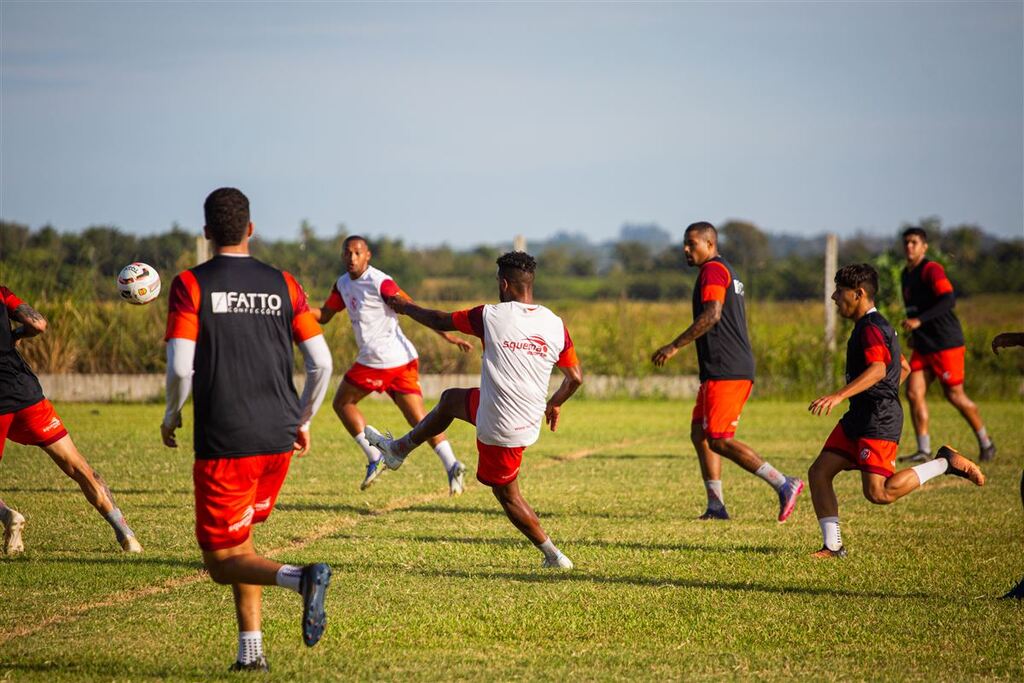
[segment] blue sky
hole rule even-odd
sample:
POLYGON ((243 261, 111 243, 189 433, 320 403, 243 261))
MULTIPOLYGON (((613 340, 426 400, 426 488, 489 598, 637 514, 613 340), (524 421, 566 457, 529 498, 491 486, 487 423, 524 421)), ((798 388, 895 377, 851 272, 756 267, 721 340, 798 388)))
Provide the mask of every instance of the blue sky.
POLYGON ((101 223, 140 233, 202 226, 202 200, 212 188, 233 184, 250 195, 257 231, 268 238, 293 237, 304 218, 327 236, 342 222, 352 231, 397 236, 415 244, 467 245, 508 239, 518 232, 537 239, 565 229, 600 240, 614 236, 623 222, 656 222, 676 233, 693 220, 749 219, 767 230, 808 235, 826 231, 887 233, 922 216, 939 215, 947 224, 973 222, 998 235, 1024 237, 1024 3, 686 3, 352 4, 330 3, 4 3, 0 11, 0 218, 70 230, 101 223))

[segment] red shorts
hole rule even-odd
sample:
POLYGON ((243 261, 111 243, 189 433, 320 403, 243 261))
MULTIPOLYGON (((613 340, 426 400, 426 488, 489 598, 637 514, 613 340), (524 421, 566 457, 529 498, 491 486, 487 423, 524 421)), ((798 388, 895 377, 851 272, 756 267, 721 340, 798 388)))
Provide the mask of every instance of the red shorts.
POLYGON ((35 404, 14 412, 0 415, 0 457, 2 457, 5 441, 9 439, 23 445, 44 447, 52 444, 69 434, 51 403, 45 398, 35 404))
POLYGON ((344 380, 350 384, 369 392, 386 392, 392 397, 396 394, 410 394, 423 395, 419 382, 418 367, 418 359, 414 359, 407 364, 393 368, 372 368, 355 362, 344 376, 344 380))
POLYGON ((702 425, 706 438, 732 438, 735 434, 742 410, 752 390, 753 381, 747 380, 708 380, 701 383, 692 415, 692 423, 702 425))
POLYGON ((196 536, 202 549, 208 551, 219 550, 240 545, 250 538, 251 525, 262 522, 269 517, 289 468, 292 451, 283 453, 203 460, 196 460, 192 469, 195 488, 196 536))
POLYGON ((842 455, 850 461, 853 469, 857 469, 881 475, 888 478, 894 474, 896 461, 898 444, 894 442, 885 440, 868 438, 850 439, 846 434, 841 424, 837 424, 823 446, 821 451, 831 451, 842 455))
MULTIPOLYGON (((519 474, 525 447, 503 447, 486 444, 477 439, 478 463, 476 477, 483 484, 489 486, 505 485, 515 480, 519 474)), ((476 425, 476 418, 480 400, 480 389, 469 389, 466 398, 466 411, 471 424, 476 425)))
POLYGON ((911 371, 929 370, 937 377, 944 386, 954 386, 963 384, 965 375, 964 369, 965 347, 962 346, 924 354, 914 350, 910 360, 911 371))

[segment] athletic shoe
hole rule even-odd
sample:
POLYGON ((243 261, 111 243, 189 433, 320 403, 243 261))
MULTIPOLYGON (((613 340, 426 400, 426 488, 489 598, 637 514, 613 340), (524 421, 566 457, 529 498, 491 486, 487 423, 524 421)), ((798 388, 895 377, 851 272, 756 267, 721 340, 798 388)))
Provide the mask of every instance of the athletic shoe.
POLYGON ((364 429, 364 433, 369 443, 381 452, 384 463, 388 469, 395 470, 399 469, 404 462, 406 457, 405 455, 398 455, 394 448, 394 441, 390 432, 386 434, 382 434, 370 425, 366 425, 364 429))
POLYGON ((133 536, 128 536, 119 542, 124 552, 133 553, 143 553, 143 548, 136 538, 133 536))
POLYGON ((923 463, 932 459, 932 456, 930 452, 920 450, 910 455, 901 456, 896 460, 899 462, 904 462, 923 463))
POLYGON ((251 671, 256 672, 269 672, 270 668, 265 656, 261 655, 257 660, 244 665, 241 661, 237 661, 229 668, 228 672, 247 672, 251 671))
POLYGON ((449 469, 447 475, 448 477, 450 496, 454 497, 462 494, 464 490, 464 477, 466 469, 464 464, 456 460, 451 469, 449 469))
POLYGON ((847 557, 847 552, 844 546, 842 546, 837 550, 832 550, 824 546, 822 548, 811 555, 812 558, 819 559, 841 559, 847 557))
POLYGON ((718 509, 713 509, 709 507, 703 514, 698 517, 698 520, 730 520, 730 516, 725 507, 718 509))
POLYGON ((4 522, 3 549, 5 554, 12 554, 19 553, 24 551, 24 546, 22 538, 22 531, 26 521, 24 517, 16 511, 11 508, 8 521, 4 522))
POLYGON ((778 492, 780 504, 780 508, 778 516, 778 522, 784 522, 787 520, 794 510, 797 498, 804 488, 804 482, 798 478, 786 477, 786 481, 778 492))
POLYGON ((948 467, 945 474, 956 476, 967 479, 978 486, 983 486, 986 481, 986 477, 975 463, 966 458, 950 446, 944 445, 936 452, 936 458, 945 458, 948 462, 948 467))
POLYGON ((326 627, 326 617, 324 605, 325 596, 331 577, 331 568, 325 563, 308 564, 303 568, 300 580, 300 591, 303 601, 302 631, 304 643, 309 647, 314 646, 320 639, 326 627))
POLYGON ((990 443, 988 447, 981 448, 980 455, 980 460, 984 462, 988 462, 994 459, 996 452, 996 447, 994 443, 990 443))
POLYGON ((1011 599, 1024 600, 1024 578, 1017 585, 999 599, 1011 599))
POLYGON ((364 479, 360 485, 360 490, 366 490, 386 468, 384 467, 383 458, 379 458, 376 460, 368 463, 366 469, 366 474, 364 479))
POLYGON ((542 568, 573 569, 575 564, 566 556, 560 552, 554 560, 545 557, 542 563, 542 568))

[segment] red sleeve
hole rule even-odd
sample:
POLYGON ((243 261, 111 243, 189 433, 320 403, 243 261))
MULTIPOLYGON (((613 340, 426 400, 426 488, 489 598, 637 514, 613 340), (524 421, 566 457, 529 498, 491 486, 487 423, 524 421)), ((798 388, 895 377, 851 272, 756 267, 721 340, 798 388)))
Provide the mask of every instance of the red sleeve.
POLYGON ((397 285, 395 281, 391 279, 387 279, 382 282, 379 290, 382 298, 387 298, 399 295, 407 299, 412 300, 412 298, 397 285))
POLYGON ((12 312, 16 310, 18 306, 22 305, 24 302, 9 289, 5 285, 0 288, 0 297, 2 297, 4 305, 12 312))
POLYGON ((930 260, 925 266, 922 275, 922 279, 930 285, 935 296, 941 296, 953 292, 953 287, 944 270, 941 264, 930 260))
POLYGON ((880 329, 874 325, 866 325, 862 333, 862 345, 864 349, 865 359, 868 364, 875 362, 883 362, 887 367, 891 361, 891 355, 888 346, 880 329))
POLYGON ((484 337, 483 316, 483 306, 478 306, 474 308, 458 311, 452 313, 452 320, 457 330, 463 333, 473 335, 482 339, 484 337))
POLYGON ((702 266, 698 279, 698 285, 701 290, 701 302, 714 301, 725 302, 726 288, 731 285, 731 277, 727 268, 722 264, 716 261, 711 261, 702 266))
POLYGON ((574 344, 568 331, 563 324, 564 332, 564 347, 560 354, 556 364, 559 367, 571 367, 579 365, 579 361, 575 351, 574 344))
POLYGON ((338 312, 346 308, 344 300, 337 288, 337 284, 335 283, 328 298, 323 305, 324 308, 338 312))
POLYGON ((292 321, 292 331, 294 342, 300 343, 323 332, 309 308, 305 292, 299 284, 289 272, 283 272, 287 284, 292 305, 293 316, 292 321))
POLYGON ((170 288, 168 318, 164 341, 174 338, 181 338, 196 341, 198 337, 198 314, 201 298, 200 288, 194 274, 187 269, 175 277, 170 288))

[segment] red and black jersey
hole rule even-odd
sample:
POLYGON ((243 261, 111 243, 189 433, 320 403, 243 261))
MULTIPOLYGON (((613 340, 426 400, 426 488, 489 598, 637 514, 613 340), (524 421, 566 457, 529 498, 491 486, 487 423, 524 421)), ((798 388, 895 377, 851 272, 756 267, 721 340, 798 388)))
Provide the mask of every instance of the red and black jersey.
POLYGON ((918 318, 922 325, 912 332, 912 346, 917 352, 926 354, 965 345, 961 324, 953 311, 955 303, 954 289, 941 264, 924 258, 912 271, 904 268, 901 278, 903 297, 908 318, 918 318))
POLYGON ((194 448, 197 460, 290 451, 298 430, 301 406, 293 382, 293 338, 298 343, 321 332, 308 307, 304 293, 292 276, 250 257, 219 256, 179 275, 172 281, 166 339, 182 338, 196 341, 192 387, 195 419, 194 448))
POLYGON ((41 401, 43 397, 42 389, 37 378, 28 365, 16 350, 10 313, 25 303, 5 286, 0 286, 0 296, 3 304, 0 308, 0 415, 16 412, 41 401))
POLYGON ((851 439, 868 438, 899 442, 903 424, 903 413, 898 394, 900 380, 902 355, 896 332, 884 317, 876 310, 872 310, 857 321, 848 342, 846 360, 846 383, 850 382, 864 372, 872 362, 884 362, 887 370, 883 379, 864 391, 850 398, 850 408, 840 421, 846 436, 851 439))
POLYGON ((745 379, 753 381, 755 369, 754 359, 747 331, 742 283, 734 277, 730 267, 721 256, 716 256, 701 265, 693 295, 693 316, 695 320, 701 315, 707 302, 715 300, 722 302, 722 311, 720 319, 708 332, 696 340, 700 380, 745 379))

